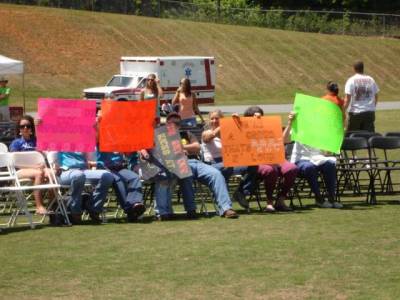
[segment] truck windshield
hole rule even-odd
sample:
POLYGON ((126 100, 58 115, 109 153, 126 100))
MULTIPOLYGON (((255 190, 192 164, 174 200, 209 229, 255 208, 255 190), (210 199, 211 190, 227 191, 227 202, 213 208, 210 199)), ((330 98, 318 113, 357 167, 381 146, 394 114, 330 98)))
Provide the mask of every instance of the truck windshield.
POLYGON ((133 78, 131 77, 118 76, 114 76, 108 83, 107 86, 113 86, 124 87, 128 87, 130 84, 133 78))

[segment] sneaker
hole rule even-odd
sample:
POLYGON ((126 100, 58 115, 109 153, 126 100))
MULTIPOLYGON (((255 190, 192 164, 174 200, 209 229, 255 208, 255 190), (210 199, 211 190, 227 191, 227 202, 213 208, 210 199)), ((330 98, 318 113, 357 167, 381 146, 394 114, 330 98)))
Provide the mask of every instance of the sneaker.
POLYGON ((270 213, 274 213, 276 211, 274 207, 272 206, 274 205, 268 204, 264 210, 266 212, 270 213))
POLYGON ((138 221, 138 218, 145 212, 146 208, 144 204, 140 203, 135 203, 129 210, 127 213, 127 218, 128 222, 134 222, 138 221))
POLYGON ((223 217, 230 219, 235 219, 239 217, 239 216, 234 210, 230 209, 226 210, 223 214, 223 217))
POLYGON ((343 208, 343 204, 339 203, 341 202, 336 202, 336 201, 332 203, 332 207, 338 209, 339 209, 343 208))
POLYGON ((331 208, 334 206, 327 200, 323 201, 325 202, 320 203, 316 204, 321 208, 331 208))
POLYGON ((240 206, 246 209, 250 208, 249 207, 249 204, 245 196, 241 191, 237 190, 236 190, 233 195, 233 199, 238 202, 240 206))

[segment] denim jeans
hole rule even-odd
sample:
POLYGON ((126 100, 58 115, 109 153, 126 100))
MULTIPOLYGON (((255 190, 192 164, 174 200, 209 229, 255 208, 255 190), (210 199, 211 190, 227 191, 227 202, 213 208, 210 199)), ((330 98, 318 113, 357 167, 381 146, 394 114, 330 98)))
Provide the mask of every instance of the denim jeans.
POLYGON ((212 163, 212 166, 217 169, 221 172, 225 179, 226 184, 228 184, 229 178, 233 175, 242 175, 242 179, 239 185, 238 190, 246 195, 251 195, 254 189, 257 182, 258 172, 258 166, 240 167, 225 167, 222 161, 212 163))
POLYGON ((114 176, 109 172, 105 170, 88 170, 70 169, 61 173, 60 177, 60 181, 61 185, 70 185, 71 195, 71 200, 69 206, 72 213, 81 213, 82 209, 81 205, 82 195, 86 181, 96 184, 95 188, 93 192, 93 197, 91 201, 87 203, 88 209, 93 212, 98 213, 102 212, 104 203, 107 195, 108 190, 111 186, 114 180, 114 176))
POLYGON ((190 126, 194 127, 198 124, 197 123, 196 117, 190 117, 192 118, 182 119, 181 122, 181 126, 190 126))
POLYGON ((299 169, 299 174, 307 180, 313 193, 314 193, 316 197, 320 198, 321 196, 320 188, 318 182, 318 172, 321 172, 327 189, 328 195, 331 201, 334 201, 335 197, 336 187, 336 166, 335 162, 329 160, 322 164, 318 166, 315 165, 309 161, 301 160, 295 163, 299 169))
POLYGON ((142 184, 140 180, 139 175, 132 171, 127 169, 123 169, 117 172, 112 172, 114 179, 113 187, 120 205, 126 213, 132 208, 134 204, 143 202, 142 184))
POLYGON ((232 208, 232 204, 227 188, 224 177, 219 170, 198 160, 194 159, 189 159, 188 161, 192 171, 193 177, 184 180, 183 185, 181 185, 182 193, 186 205, 190 207, 194 206, 194 198, 193 185, 191 184, 191 180, 196 180, 203 184, 208 186, 211 190, 215 198, 218 207, 218 211, 221 216, 227 210, 232 208))
POLYGON ((175 181, 171 174, 164 173, 163 175, 158 175, 153 179, 154 183, 155 205, 155 210, 156 214, 161 216, 173 214, 172 201, 172 195, 174 191, 174 183, 175 181))

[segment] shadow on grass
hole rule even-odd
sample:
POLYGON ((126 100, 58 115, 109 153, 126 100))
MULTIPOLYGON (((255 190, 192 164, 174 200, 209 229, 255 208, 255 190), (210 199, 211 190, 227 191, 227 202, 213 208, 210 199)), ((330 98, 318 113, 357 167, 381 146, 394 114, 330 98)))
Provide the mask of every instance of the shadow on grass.
POLYGON ((1 228, 0 235, 6 235, 10 233, 18 233, 25 232, 30 230, 40 230, 49 226, 46 224, 42 224, 38 225, 35 225, 35 228, 33 229, 28 225, 27 226, 23 225, 22 225, 15 227, 11 227, 1 228))

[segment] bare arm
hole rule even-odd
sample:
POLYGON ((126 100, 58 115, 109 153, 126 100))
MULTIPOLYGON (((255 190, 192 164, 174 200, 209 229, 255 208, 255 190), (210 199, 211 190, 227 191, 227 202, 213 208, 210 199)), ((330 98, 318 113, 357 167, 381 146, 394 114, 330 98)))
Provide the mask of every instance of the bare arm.
POLYGON ((351 96, 350 94, 346 94, 344 100, 344 111, 346 111, 351 101, 351 96))
POLYGON ((193 111, 194 111, 196 115, 198 115, 201 120, 202 124, 203 123, 205 122, 198 107, 197 99, 195 93, 192 93, 193 103, 193 111))
POLYGON ((375 97, 375 106, 377 106, 378 102, 378 94, 376 94, 375 97))
POLYGON ((158 97, 161 98, 163 97, 163 91, 160 85, 160 80, 158 79, 157 78, 156 82, 158 93, 158 97))
POLYGON ((183 148, 185 152, 189 155, 198 155, 200 152, 200 145, 197 139, 194 135, 191 135, 191 139, 189 144, 183 145, 183 148))
POLYGON ((208 143, 210 142, 216 137, 220 135, 220 127, 217 127, 217 128, 204 131, 203 131, 202 135, 202 139, 204 143, 208 143))
POLYGON ((144 96, 145 92, 144 89, 140 92, 140 100, 143 101, 144 100, 144 96))
POLYGON ((295 113, 294 112, 290 112, 290 114, 288 116, 288 122, 286 127, 283 133, 283 140, 285 144, 290 143, 291 141, 291 135, 292 121, 293 121, 295 117, 295 113))
POLYGON ((174 98, 173 98, 171 103, 172 105, 173 106, 177 104, 179 104, 179 88, 174 96, 174 98))

